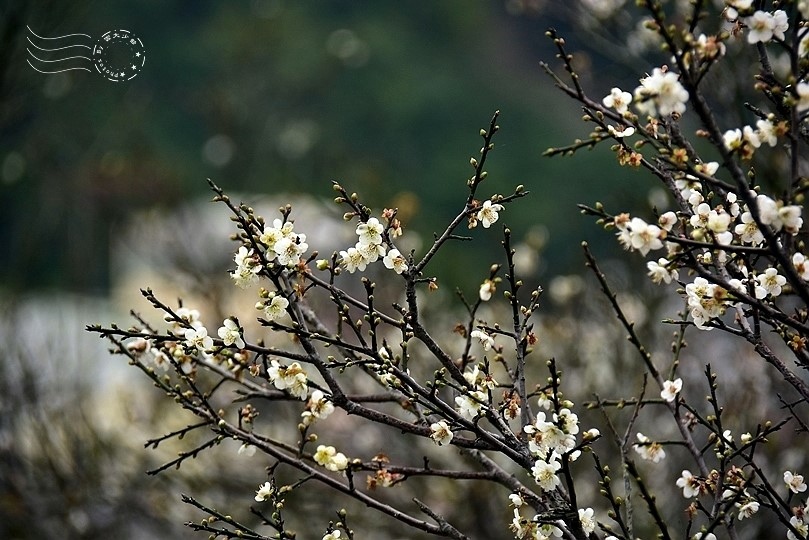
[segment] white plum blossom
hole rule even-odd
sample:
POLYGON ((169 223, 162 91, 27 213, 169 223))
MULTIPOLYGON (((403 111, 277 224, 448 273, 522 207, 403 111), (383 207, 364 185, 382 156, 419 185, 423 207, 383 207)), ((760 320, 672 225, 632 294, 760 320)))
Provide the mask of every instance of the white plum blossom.
POLYGON ((473 391, 468 395, 463 395, 455 397, 455 402, 458 407, 458 412, 463 416, 469 419, 473 419, 479 415, 487 398, 486 394, 481 391, 473 391))
POLYGON ((191 348, 195 348, 201 351, 210 350, 213 346, 213 340, 208 334, 207 329, 203 326, 198 326, 200 327, 186 329, 184 335, 186 345, 191 348))
POLYGON ((682 390, 682 378, 678 378, 674 380, 668 380, 664 381, 663 385, 663 389, 660 393, 661 398, 668 402, 673 402, 676 398, 677 394, 682 390))
POLYGON ((716 536, 712 533, 707 533, 709 534, 705 535, 701 532, 695 534, 692 538, 692 540, 717 540, 716 536))
POLYGON ((238 267, 230 274, 236 285, 241 288, 245 288, 259 280, 257 273, 261 271, 261 265, 259 260, 252 249, 248 250, 245 246, 241 246, 235 256, 234 259, 238 267))
POLYGON ((479 297, 481 301, 489 301, 496 290, 496 285, 494 281, 490 279, 486 279, 480 286, 479 291, 479 297))
POLYGON ((776 201, 769 197, 763 194, 758 194, 756 197, 756 203, 761 221, 763 224, 772 225, 777 229, 781 228, 775 225, 779 221, 778 205, 776 201))
POLYGON ((496 388, 497 382, 491 375, 480 370, 479 365, 475 365, 472 370, 467 371, 463 373, 465 380, 470 384, 481 390, 496 388))
POLYGON ((397 274, 401 274, 406 271, 407 271, 408 267, 406 259, 399 251, 400 250, 394 248, 388 251, 387 255, 383 258, 383 262, 386 268, 394 270, 397 274))
POLYGON ((618 128, 608 124, 608 132, 616 138, 623 138, 632 136, 635 132, 635 128, 631 126, 618 128))
POLYGON ((592 508, 585 509, 578 509, 578 516, 584 532, 588 535, 594 532, 596 527, 597 523, 594 517, 594 512, 592 508))
POLYGON ((600 431, 596 428, 591 428, 589 429, 583 433, 582 438, 586 441, 595 439, 601 435, 600 431))
POLYGON ((694 282, 686 285, 687 302, 692 317, 697 328, 704 330, 712 330, 711 326, 705 324, 713 318, 721 316, 726 308, 726 301, 728 293, 723 288, 708 282, 705 278, 697 277, 694 282))
POLYGON ((747 37, 748 43, 753 44, 760 42, 765 43, 771 41, 774 37, 780 40, 784 40, 785 32, 788 28, 788 19, 786 13, 782 10, 778 10, 774 13, 762 11, 757 11, 752 15, 743 19, 749 30, 747 37))
POLYGON ((498 212, 502 211, 505 208, 499 204, 493 204, 490 200, 486 200, 483 205, 477 213, 476 217, 482 224, 484 228, 488 228, 498 220, 499 216, 498 212))
POLYGON ((344 251, 340 251, 341 262, 350 273, 353 273, 357 270, 363 271, 366 269, 368 262, 361 252, 355 247, 351 247, 344 251))
POLYGON ((486 332, 482 330, 477 329, 470 332, 470 337, 479 341, 483 347, 485 351, 490 351, 495 344, 495 339, 490 335, 486 332))
POLYGON ((334 446, 319 445, 313 457, 316 463, 331 471, 340 471, 346 469, 348 465, 348 459, 343 453, 337 452, 334 446))
POLYGON ((366 244, 359 242, 355 245, 355 249, 359 252, 366 262, 368 264, 375 262, 381 257, 384 257, 387 247, 382 244, 366 244))
POLYGON ((797 234, 802 226, 803 222, 801 215, 802 211, 801 207, 797 205, 787 205, 779 208, 778 212, 780 221, 785 231, 793 235, 797 234))
POLYGON ((308 245, 305 241, 307 237, 303 234, 298 234, 296 239, 285 237, 276 242, 274 249, 277 254, 277 259, 279 264, 290 267, 296 265, 299 261, 303 253, 308 249, 308 245))
POLYGON ((223 321, 223 326, 218 329, 218 336, 222 339, 225 346, 230 346, 235 344, 237 348, 241 349, 245 347, 245 343, 241 336, 241 330, 233 319, 229 318, 223 321))
POLYGON ((646 223, 643 219, 636 217, 628 221, 616 218, 616 226, 619 231, 617 234, 619 241, 625 249, 632 250, 638 250, 644 256, 651 250, 661 249, 663 245, 661 238, 665 234, 658 226, 646 223))
POLYGON ((795 516, 790 517, 790 525, 800 534, 800 538, 795 536, 792 531, 787 531, 787 536, 788 540, 800 540, 809 537, 809 524, 802 519, 795 516))
POLYGON ((773 34, 776 39, 784 41, 785 37, 785 33, 789 27, 789 19, 787 13, 783 10, 776 10, 773 14, 774 23, 773 24, 773 34))
POLYGON ((551 409, 554 404, 551 395, 542 391, 537 398, 537 403, 538 407, 547 411, 551 409))
POLYGON ((298 362, 293 362, 290 366, 286 367, 282 366, 277 360, 273 359, 271 365, 268 369, 268 376, 278 390, 286 390, 294 396, 302 400, 307 398, 308 393, 308 380, 306 372, 298 362))
POLYGON ((661 215, 658 220, 658 223, 661 228, 667 232, 670 232, 675 224, 677 223, 677 217, 674 211, 668 211, 661 215))
POLYGON ((804 477, 801 475, 792 473, 791 471, 785 471, 783 475, 783 479, 785 484, 789 488, 792 493, 799 493, 803 492, 807 490, 807 485, 804 481, 804 477))
POLYGON ((536 483, 540 486, 543 491, 552 491, 562 483, 556 473, 561 468, 561 464, 555 460, 551 460, 549 463, 539 458, 531 469, 536 483))
POLYGON ((776 232, 784 229, 791 234, 797 234, 802 225, 802 208, 797 205, 783 205, 780 201, 776 201, 765 195, 761 194, 755 196, 761 222, 766 225, 770 225, 776 232))
POLYGON ((738 198, 736 194, 732 192, 728 192, 726 196, 726 200, 728 204, 728 212, 731 216, 735 218, 739 215, 740 209, 738 202, 737 203, 738 198))
POLYGON ((731 130, 726 131, 723 135, 723 141, 725 146, 728 150, 733 151, 739 149, 742 145, 743 140, 742 133, 740 129, 736 128, 731 130))
POLYGON ((164 321, 170 324, 169 332, 178 337, 183 337, 188 327, 197 328, 203 326, 200 320, 200 312, 195 309, 191 309, 184 307, 180 307, 175 311, 176 319, 170 314, 166 314, 164 317, 164 321))
POLYGON ((578 416, 566 408, 562 408, 557 415, 555 413, 554 418, 557 423, 561 425, 562 431, 567 434, 574 435, 579 434, 578 416))
POLYGON ((454 435, 449 426, 445 420, 441 420, 430 425, 431 434, 430 436, 433 440, 439 446, 450 443, 454 435))
POLYGON ((691 474, 689 470, 683 470, 680 478, 676 482, 677 487, 683 488, 683 496, 686 498, 698 497, 700 490, 700 486, 699 479, 691 474))
POLYGON ((775 131, 775 127, 769 119, 761 119, 756 122, 758 137, 763 143, 767 143, 771 147, 775 147, 777 144, 777 136, 775 131))
POLYGON ((260 302, 256 304, 256 308, 264 311, 264 316, 267 320, 272 321, 282 317, 286 312, 287 307, 289 306, 289 301, 284 296, 270 292, 269 298, 264 302, 260 302))
POLYGON ((509 500, 511 501, 511 505, 515 507, 515 508, 519 508, 525 504, 525 502, 522 497, 519 493, 511 493, 509 496, 509 500))
POLYGON ((341 531, 339 530, 333 530, 332 532, 328 533, 323 536, 322 540, 339 540, 341 537, 341 531))
POLYGON ((736 22, 739 17, 739 11, 745 13, 751 11, 753 0, 726 0, 727 7, 724 13, 726 19, 730 22, 736 22))
POLYGON ((371 217, 367 222, 359 224, 356 229, 356 233, 359 238, 359 243, 363 245, 377 245, 382 244, 382 234, 384 230, 384 226, 380 223, 376 217, 371 217))
POLYGON ((624 91, 614 86, 611 90, 609 95, 605 96, 602 100, 603 105, 608 108, 614 108, 618 113, 623 115, 628 110, 628 106, 632 101, 632 95, 628 92, 624 91))
POLYGON ((805 281, 809 281, 809 261, 805 256, 805 255, 799 252, 795 252, 792 257, 792 263, 799 276, 805 281))
POLYGON ((290 221, 282 222, 282 219, 275 219, 272 226, 266 226, 259 238, 260 241, 267 246, 269 250, 273 252, 273 257, 275 252, 275 244, 283 238, 290 238, 294 240, 295 236, 293 232, 294 224, 290 221))
POLYGON ((534 423, 523 427, 523 431, 528 434, 529 451, 533 454, 544 458, 548 453, 561 454, 573 449, 575 445, 575 435, 578 431, 577 418, 569 412, 564 414, 560 410, 560 416, 554 415, 554 422, 544 420, 546 416, 544 412, 538 412, 534 423), (576 433, 567 432, 568 428, 576 433), (561 429, 557 423, 562 423, 561 429))
POLYGON ((723 210, 710 210, 707 217, 707 228, 714 233, 718 234, 726 232, 728 230, 731 220, 731 215, 723 210))
POLYGON ((677 280, 679 276, 678 270, 675 268, 669 269, 668 267, 670 263, 666 258, 659 258, 657 262, 653 261, 648 261, 647 264, 648 274, 654 283, 660 284, 661 283, 670 284, 673 280, 677 280))
POLYGON ((767 268, 764 273, 760 274, 756 277, 757 284, 754 289, 756 298, 762 299, 768 296, 776 297, 780 295, 782 291, 782 286, 786 284, 786 278, 778 273, 776 268, 767 268))
POLYGON ((741 520, 752 517, 756 513, 758 512, 760 505, 758 502, 752 499, 748 499, 743 503, 736 503, 736 505, 739 509, 737 519, 741 520))
POLYGON ((689 94, 679 81, 679 75, 673 72, 664 70, 660 68, 655 68, 652 74, 640 80, 641 85, 635 89, 634 96, 637 108, 643 113, 653 115, 667 116, 673 113, 681 114, 685 112, 689 94))
POLYGON ((274 491, 270 482, 266 482, 260 486, 256 493, 255 498, 256 502, 262 502, 271 497, 274 491))
POLYGON ((796 106, 797 112, 802 112, 809 109, 809 83, 805 82, 799 82, 795 88, 797 94, 798 100, 796 106))
POLYGON ((747 125, 742 128, 743 139, 748 143, 754 148, 759 148, 761 145, 761 143, 758 132, 754 130, 751 126, 747 125))
MULTIPOLYGON (((692 175, 686 175, 686 177, 675 180, 675 186, 679 191, 684 200, 689 201, 693 195, 697 195, 701 197, 702 184, 698 181, 696 177, 692 175)), ((701 198, 697 204, 703 200, 701 198)), ((662 224, 661 227, 665 228, 662 224)))
POLYGON ((764 239, 763 233, 761 232, 750 211, 744 211, 741 216, 741 222, 735 226, 734 231, 740 238, 743 243, 757 245, 763 243, 764 239))
POLYGON ((639 432, 635 435, 639 442, 633 445, 634 450, 639 454, 642 459, 657 463, 666 457, 666 454, 662 446, 657 442, 653 441, 639 432))
POLYGON ((282 222, 280 219, 274 219, 272 227, 266 226, 259 238, 260 241, 268 247, 266 255, 269 260, 276 260, 280 264, 289 267, 296 265, 299 261, 301 256, 308 248, 305 234, 298 234, 293 231, 294 225, 291 221, 282 222))
POLYGON ((303 424, 308 426, 316 421, 325 419, 332 414, 335 408, 331 401, 327 399, 324 393, 320 390, 314 390, 306 404, 306 409, 301 414, 303 424))

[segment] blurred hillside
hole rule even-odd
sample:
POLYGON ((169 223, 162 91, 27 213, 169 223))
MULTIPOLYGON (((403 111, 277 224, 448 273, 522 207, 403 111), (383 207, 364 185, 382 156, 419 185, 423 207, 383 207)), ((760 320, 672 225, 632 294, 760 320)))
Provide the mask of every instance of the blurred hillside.
MULTIPOLYGON (((482 196, 509 191, 520 182, 534 193, 503 215, 519 239, 528 235, 536 248, 545 241, 543 226, 551 230, 539 269, 553 275, 581 268, 578 241, 601 233, 576 213, 575 203, 595 200, 639 202, 639 179, 603 175, 610 157, 604 149, 576 161, 541 157, 542 150, 583 135, 578 111, 557 92, 538 64, 554 57, 543 34, 549 24, 564 24, 551 9, 537 12, 515 10, 515 2, 410 2, 405 10, 396 2, 293 2, 284 0, 152 2, 11 2, 3 8, 0 134, 0 232, 7 246, 0 260, 0 278, 7 291, 56 288, 103 294, 110 288, 109 255, 112 236, 137 210, 157 206, 168 210, 206 191, 207 176, 229 191, 263 194, 306 191, 327 201, 333 196, 328 182, 337 179, 378 208, 397 205, 405 226, 428 239, 456 213, 464 193, 468 159, 479 147, 478 131, 496 109, 502 110, 501 126, 482 196), (81 32, 98 37, 109 29, 128 28, 142 39, 148 56, 143 71, 132 80, 116 84, 84 70, 45 76, 26 64, 26 24, 43 37, 81 32)), ((469 264, 485 269, 500 253, 484 259, 455 245, 435 270, 448 283, 463 282, 469 264)))

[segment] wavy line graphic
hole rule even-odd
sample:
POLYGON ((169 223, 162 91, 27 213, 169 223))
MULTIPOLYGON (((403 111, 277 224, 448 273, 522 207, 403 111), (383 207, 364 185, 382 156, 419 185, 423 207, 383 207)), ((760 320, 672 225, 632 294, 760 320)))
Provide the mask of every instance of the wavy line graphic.
MULTIPOLYGON (((54 74, 74 70, 92 71, 92 59, 87 56, 65 56, 64 50, 75 48, 83 48, 92 51, 92 37, 86 34, 71 34, 53 37, 45 37, 38 35, 27 25, 29 35, 25 37, 30 46, 47 54, 38 56, 30 48, 26 47, 29 57, 26 62, 36 71, 46 74, 54 74), (56 40, 63 40, 67 44, 53 48, 39 45, 49 45, 56 40), (74 60, 79 60, 79 62, 70 62, 74 60)), ((54 43, 53 45, 62 45, 54 43)))
POLYGON ((133 79, 139 72, 145 63, 145 51, 141 40, 130 31, 121 29, 108 31, 97 39, 87 34, 77 33, 51 37, 40 36, 27 25, 28 34, 26 50, 28 54, 27 62, 35 71, 45 74, 55 74, 74 70, 95 71, 108 80, 118 82, 133 79), (76 49, 84 49, 88 51, 87 56, 78 53, 84 52, 76 49))

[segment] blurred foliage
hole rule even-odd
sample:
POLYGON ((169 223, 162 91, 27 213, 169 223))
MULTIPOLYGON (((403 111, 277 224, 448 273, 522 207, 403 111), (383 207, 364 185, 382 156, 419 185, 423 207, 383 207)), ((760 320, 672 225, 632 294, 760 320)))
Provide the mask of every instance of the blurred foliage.
MULTIPOLYGON (((507 192, 522 183, 534 194, 503 217, 519 237, 540 222, 552 229, 540 266, 555 274, 582 267, 577 243, 596 230, 576 218, 575 203, 595 200, 641 204, 640 179, 609 168, 606 149, 575 161, 543 159, 542 150, 582 135, 574 106, 559 95, 538 67, 538 60, 553 58, 543 31, 550 24, 564 24, 564 2, 548 2, 543 10, 515 9, 514 3, 462 1, 401 3, 360 1, 294 2, 287 0, 101 2, 35 2, 11 2, 2 8, 0 151, 2 213, 0 231, 8 246, 0 260, 0 275, 7 291, 55 287, 101 294, 108 289, 110 232, 136 210, 153 206, 172 207, 206 190, 205 177, 211 177, 228 190, 263 193, 306 192, 330 199, 329 180, 339 180, 377 206, 399 206, 406 227, 419 231, 426 241, 456 213, 469 171, 466 159, 477 152, 478 132, 496 108, 502 110, 502 127, 484 193, 507 192), (111 28, 128 28, 142 39, 148 55, 143 72, 129 82, 113 84, 94 73, 74 71, 56 75, 39 74, 26 64, 26 24, 43 37, 80 32, 98 37, 111 28)), ((492 262, 455 245, 435 270, 446 284, 465 281, 469 264, 485 268, 492 262)))

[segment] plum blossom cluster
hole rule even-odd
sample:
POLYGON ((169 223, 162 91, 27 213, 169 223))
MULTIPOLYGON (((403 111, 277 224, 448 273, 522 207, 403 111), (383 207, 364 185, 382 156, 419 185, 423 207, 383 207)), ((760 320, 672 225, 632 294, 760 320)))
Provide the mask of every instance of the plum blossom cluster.
MULTIPOLYGON (((573 450, 576 446, 576 436, 579 432, 578 416, 566 406, 548 417, 544 412, 538 411, 535 422, 522 428, 528 437, 529 450, 536 460, 531 470, 535 481, 543 491, 552 491, 562 484, 558 474, 562 464, 562 460, 574 461, 581 452, 573 450)), ((566 401, 565 405, 573 405, 566 401)))
POLYGON ((513 493, 509 495, 510 505, 513 506, 513 517, 510 528, 517 540, 550 540, 553 538, 561 538, 564 532, 554 524, 540 522, 540 516, 536 515, 531 519, 524 518, 521 513, 522 508, 527 508, 526 502, 519 493, 513 493))
MULTIPOLYGON (((752 484, 746 479, 742 468, 732 467, 726 471, 723 482, 722 501, 732 501, 736 512, 736 519, 740 521, 752 518, 761 508, 762 504, 755 493, 748 487, 752 484)), ((707 494, 714 494, 719 484, 720 475, 716 470, 711 471, 708 477, 701 477, 693 474, 688 470, 683 470, 680 477, 676 481, 676 486, 682 490, 683 497, 687 499, 695 499, 707 494)), ((783 474, 784 484, 789 495, 805 492, 807 487, 802 476, 786 470, 783 474)), ((807 525, 804 520, 805 505, 793 508, 794 515, 790 520, 790 524, 805 538, 807 525)), ((716 446, 723 446, 732 442, 732 436, 727 429, 716 446)), ((752 438, 748 433, 741 437, 743 443, 748 442, 752 438)), ((786 537, 793 540, 798 538, 789 530, 786 537)))
MULTIPOLYGON (((510 528, 517 540, 549 540, 563 537, 564 533, 562 529, 554 523, 542 522, 540 516, 536 515, 530 520, 523 517, 520 510, 527 507, 522 496, 518 493, 509 494, 510 505, 514 507, 512 520, 510 528)), ((584 534, 589 535, 594 532, 597 524, 592 507, 584 509, 578 509, 577 515, 584 534)), ((557 525, 564 525, 559 521, 557 525)))
MULTIPOLYGON (((341 264, 351 273, 358 271, 364 271, 368 265, 382 258, 383 263, 386 268, 394 270, 397 274, 401 274, 407 270, 408 266, 406 258, 395 247, 388 250, 383 240, 385 233, 385 226, 375 217, 371 217, 365 222, 360 222, 355 231, 358 236, 358 240, 354 246, 340 252, 341 264)), ((401 235, 401 229, 397 227, 396 231, 401 235)))
POLYGON ((770 42, 774 39, 781 41, 785 40, 785 33, 789 27, 788 14, 783 10, 779 9, 772 12, 754 9, 753 0, 726 0, 725 18, 731 22, 739 22, 747 28, 747 42, 750 44, 770 42))
MULTIPOLYGON (((680 82, 677 74, 664 68, 654 68, 651 74, 640 79, 640 85, 634 89, 634 95, 617 87, 613 87, 608 95, 602 98, 602 104, 609 109, 614 109, 619 115, 629 116, 629 105, 634 103, 635 108, 641 113, 652 117, 659 116, 663 117, 673 114, 681 114, 685 112, 689 96, 687 91, 680 82)), ((611 134, 619 138, 631 136, 636 131, 631 127, 622 130, 617 130, 609 125, 611 134)))
POLYGON ((337 451, 334 446, 319 445, 313 457, 314 461, 328 470, 337 472, 345 470, 348 466, 349 462, 348 458, 341 452, 337 451))
MULTIPOLYGON (((475 365, 472 369, 464 372, 463 376, 467 383, 471 386, 472 390, 468 390, 461 395, 455 397, 455 402, 459 413, 466 418, 473 419, 485 411, 486 405, 489 401, 489 392, 498 386, 498 384, 495 378, 487 371, 482 370, 480 365, 475 365)), ((487 342, 483 345, 486 350, 487 342)), ((482 331, 472 331, 475 332, 484 332, 482 331)))
MULTIPOLYGON (((750 0, 726 0, 725 19, 746 29, 746 39, 749 44, 764 44, 772 42, 785 43, 787 32, 790 26, 789 14, 782 9, 777 9, 772 12, 755 8, 762 7, 750 0)), ((797 83, 787 97, 795 100, 795 105, 798 112, 802 112, 809 109, 809 84, 805 79, 805 70, 803 76, 797 83)), ((806 58, 809 53, 809 35, 805 32, 801 32, 798 47, 799 56, 806 58)), ((809 5, 803 0, 799 0, 796 5, 803 20, 809 20, 809 5)))
POLYGON ((308 426, 319 420, 324 420, 334 412, 334 405, 322 391, 318 389, 313 391, 306 404, 305 409, 301 414, 303 426, 308 426))
POLYGON ((291 221, 283 221, 280 219, 275 219, 272 226, 265 227, 263 233, 259 236, 259 240, 267 249, 265 253, 266 259, 271 262, 275 260, 281 265, 287 267, 291 267, 297 264, 303 254, 308 248, 305 234, 299 234, 294 232, 294 223, 291 221))
MULTIPOLYGON (((722 316, 729 307, 735 306, 744 294, 759 300, 773 300, 781 295, 787 282, 783 270, 776 266, 749 268, 745 260, 722 246, 733 246, 761 248, 765 243, 764 226, 773 234, 798 235, 803 225, 802 206, 785 204, 766 195, 751 191, 750 198, 754 201, 756 218, 752 209, 746 203, 741 205, 735 193, 728 192, 719 204, 710 205, 703 195, 701 183, 692 177, 678 180, 676 184, 684 201, 689 205, 689 211, 677 213, 670 211, 661 215, 657 224, 650 224, 640 218, 621 213, 611 221, 617 232, 618 241, 625 249, 646 255, 652 251, 666 248, 668 255, 647 262, 648 275, 656 283, 669 284, 679 280, 679 267, 683 264, 682 241, 697 242, 704 247, 697 257, 702 264, 721 267, 729 273, 723 285, 711 282, 705 277, 699 276, 685 286, 685 293, 690 315, 698 329, 712 329, 711 321, 722 316)), ((792 262, 799 276, 809 282, 809 266, 803 253, 795 251, 792 256, 792 262)), ((718 168, 717 163, 707 163, 700 167, 700 173, 713 174, 718 168)))
POLYGON ((264 318, 269 321, 273 321, 280 318, 284 315, 289 305, 289 301, 282 295, 277 293, 264 290, 261 290, 259 294, 261 300, 258 301, 255 306, 256 309, 263 312, 264 318))
POLYGON ((286 391, 295 397, 302 400, 306 399, 308 394, 308 380, 306 372, 299 362, 294 362, 286 367, 280 364, 278 360, 273 359, 270 366, 267 371, 267 375, 277 389, 286 391))
MULTIPOLYGON (((297 264, 308 248, 305 234, 299 234, 294 231, 294 225, 292 221, 284 221, 275 218, 272 225, 265 226, 258 239, 264 248, 263 257, 270 264, 276 263, 285 267, 291 267, 297 264)), ((262 257, 252 248, 241 246, 234 257, 236 268, 230 275, 238 287, 245 288, 257 282, 258 276, 262 269, 262 257)))
POLYGON ((688 92, 679 81, 679 75, 664 68, 654 68, 652 74, 640 79, 640 85, 634 90, 634 101, 639 112, 652 116, 667 116, 673 114, 681 114, 685 112, 689 96, 688 92))

